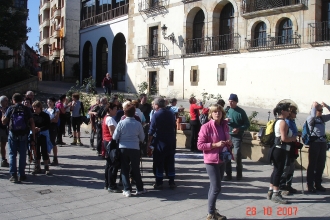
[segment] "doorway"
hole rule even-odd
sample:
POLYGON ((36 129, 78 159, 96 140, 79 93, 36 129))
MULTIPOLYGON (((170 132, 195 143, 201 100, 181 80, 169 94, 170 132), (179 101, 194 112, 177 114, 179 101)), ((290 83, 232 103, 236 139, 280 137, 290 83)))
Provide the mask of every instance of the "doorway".
POLYGON ((149 74, 149 87, 148 89, 150 94, 152 95, 156 95, 158 91, 158 84, 157 71, 150 71, 149 74))

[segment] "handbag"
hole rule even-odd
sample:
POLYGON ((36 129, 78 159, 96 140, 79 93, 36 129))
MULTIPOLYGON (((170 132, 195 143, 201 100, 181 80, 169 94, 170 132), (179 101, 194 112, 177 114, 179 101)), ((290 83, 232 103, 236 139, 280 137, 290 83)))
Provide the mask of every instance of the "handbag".
POLYGON ((231 153, 227 150, 225 151, 220 153, 219 156, 220 160, 224 162, 225 163, 227 163, 231 161, 232 157, 231 153))

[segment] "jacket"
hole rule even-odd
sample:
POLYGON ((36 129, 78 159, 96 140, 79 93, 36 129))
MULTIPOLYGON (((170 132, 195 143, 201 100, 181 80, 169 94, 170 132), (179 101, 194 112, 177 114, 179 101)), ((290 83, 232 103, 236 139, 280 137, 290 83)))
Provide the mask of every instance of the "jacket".
MULTIPOLYGON (((204 124, 201 128, 198 137, 198 141, 197 145, 198 149, 203 151, 204 159, 204 163, 209 164, 217 164, 222 163, 222 162, 219 157, 219 153, 221 153, 223 149, 223 147, 215 148, 212 149, 212 143, 215 143, 220 141, 220 136, 215 125, 215 121, 214 120, 210 120, 210 121, 204 124)), ((229 132, 228 122, 226 120, 222 120, 221 124, 224 132, 225 138, 224 142, 225 141, 230 139, 229 132)))

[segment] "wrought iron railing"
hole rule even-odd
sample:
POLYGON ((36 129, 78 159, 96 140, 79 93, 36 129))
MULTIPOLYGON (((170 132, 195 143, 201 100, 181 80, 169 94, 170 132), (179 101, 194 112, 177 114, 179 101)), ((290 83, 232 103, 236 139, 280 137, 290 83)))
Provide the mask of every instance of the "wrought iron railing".
POLYGON ((84 28, 103 22, 119 17, 123 15, 127 15, 128 13, 129 8, 129 4, 124 4, 126 5, 120 6, 118 7, 105 12, 94 16, 92 17, 81 21, 80 26, 81 29, 84 28))
POLYGON ((272 9, 277 8, 288 6, 298 5, 303 4, 304 6, 307 0, 243 0, 242 5, 242 12, 243 14, 248 13, 264 10, 272 9))
POLYGON ((139 12, 150 11, 158 11, 160 7, 161 8, 168 7, 169 3, 169 0, 140 0, 138 4, 138 10, 139 12))
POLYGON ((322 22, 312 23, 308 24, 308 42, 313 45, 319 45, 330 44, 330 22, 326 21, 322 22))
POLYGON ((201 1, 199 0, 182 0, 182 1, 184 4, 197 1, 201 1))
POLYGON ((156 43, 158 44, 154 44, 138 46, 138 59, 152 60, 153 59, 168 59, 169 51, 165 45, 161 43, 156 43))
POLYGON ((269 36, 264 38, 259 38, 252 40, 245 40, 245 45, 246 49, 250 51, 259 50, 270 50, 274 49, 291 48, 296 48, 300 46, 301 42, 301 36, 296 33, 292 35, 279 36, 273 37, 269 36))
POLYGON ((186 40, 185 45, 185 49, 184 53, 187 55, 198 54, 208 54, 225 53, 229 53, 238 52, 240 48, 240 35, 236 33, 232 34, 222 35, 217 36, 201 38, 190 39, 186 40))

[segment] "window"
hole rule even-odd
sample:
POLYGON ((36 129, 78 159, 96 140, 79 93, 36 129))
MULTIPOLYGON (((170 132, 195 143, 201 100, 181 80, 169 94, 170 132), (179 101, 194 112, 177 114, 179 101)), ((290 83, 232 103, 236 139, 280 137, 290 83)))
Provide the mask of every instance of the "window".
POLYGON ((198 86, 199 78, 199 71, 198 66, 192 66, 190 72, 190 78, 191 86, 198 86))
POLYGON ((153 26, 155 27, 150 27, 149 30, 149 56, 157 56, 158 54, 158 26, 153 26))
POLYGON ((169 85, 174 85, 174 70, 172 69, 173 70, 169 70, 169 85))
POLYGON ((193 33, 192 52, 194 53, 201 52, 202 48, 203 41, 204 35, 204 20, 205 18, 204 13, 202 9, 200 9, 197 13, 194 19, 193 24, 193 33))
POLYGON ((217 39, 218 42, 216 42, 219 46, 219 50, 225 50, 232 49, 233 47, 234 41, 233 37, 234 31, 234 9, 232 4, 228 2, 224 7, 221 12, 220 17, 219 37, 217 39))
POLYGON ((264 22, 260 22, 256 27, 255 29, 254 36, 254 45, 251 46, 255 47, 266 46, 267 38, 266 28, 267 28, 265 23, 264 22))
POLYGON ((321 36, 321 40, 324 41, 329 41, 330 39, 330 4, 330 0, 324 0, 326 1, 322 1, 322 12, 321 20, 322 18, 321 36))
POLYGON ((217 74, 217 84, 220 85, 226 85, 227 75, 227 73, 226 64, 220 64, 218 65, 217 74))
POLYGON ((291 44, 293 43, 293 39, 292 22, 290 19, 287 18, 282 21, 281 22, 279 26, 279 34, 277 44, 291 44))

